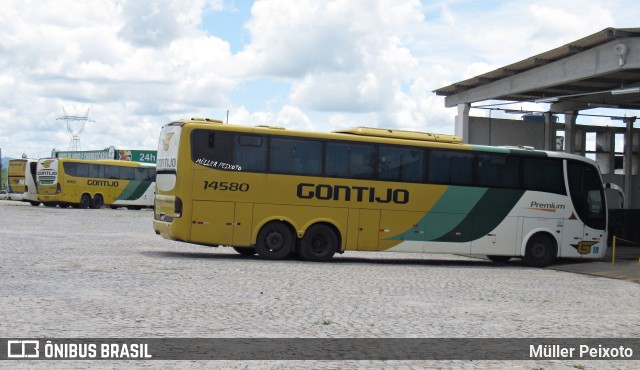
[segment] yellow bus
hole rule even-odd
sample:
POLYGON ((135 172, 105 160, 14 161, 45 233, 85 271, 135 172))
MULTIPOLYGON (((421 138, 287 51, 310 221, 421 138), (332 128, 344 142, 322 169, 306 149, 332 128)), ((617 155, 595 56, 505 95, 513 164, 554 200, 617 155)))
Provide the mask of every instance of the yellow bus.
POLYGON ((35 159, 19 158, 21 159, 11 159, 8 164, 7 183, 7 199, 28 202, 34 206, 38 206, 40 203, 37 197, 37 193, 36 180, 35 182, 37 160, 35 159))
POLYGON ((100 208, 105 205, 113 207, 124 206, 133 209, 139 209, 143 207, 151 207, 153 203, 153 194, 155 190, 155 166, 134 162, 111 160, 86 160, 67 158, 47 158, 38 160, 37 169, 38 199, 47 206, 59 206, 65 208, 71 206, 75 208, 100 208))
POLYGON ((311 261, 328 261, 334 254, 349 250, 366 251, 387 251, 484 255, 497 262, 507 261, 513 257, 522 257, 526 265, 546 266, 559 257, 602 258, 607 248, 607 211, 600 173, 595 162, 580 156, 518 148, 480 146, 463 144, 454 136, 370 128, 356 128, 324 133, 292 131, 276 127, 249 127, 224 124, 215 120, 192 119, 174 122, 164 126, 160 135, 157 165, 157 188, 154 216, 154 230, 165 238, 199 244, 232 246, 241 254, 257 254, 264 259, 282 259, 294 254, 311 261))

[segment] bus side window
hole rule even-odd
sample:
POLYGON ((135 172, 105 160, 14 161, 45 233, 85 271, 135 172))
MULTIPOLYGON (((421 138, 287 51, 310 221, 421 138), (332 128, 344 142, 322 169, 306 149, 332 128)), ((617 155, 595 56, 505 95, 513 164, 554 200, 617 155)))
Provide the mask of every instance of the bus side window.
POLYGON ((70 162, 64 162, 63 165, 64 171, 67 175, 72 176, 77 176, 77 168, 76 163, 70 162))
POLYGON ((432 150, 430 154, 429 171, 429 181, 433 183, 452 185, 471 185, 473 182, 473 163, 474 155, 471 153, 464 153, 452 151, 436 150, 432 150))
POLYGON ((520 188, 520 158, 498 154, 477 154, 477 185, 485 187, 506 188, 520 188))
POLYGON ((523 187, 528 190, 534 190, 562 194, 566 194, 564 183, 562 160, 551 159, 523 158, 523 187))
POLYGON ((139 168, 135 168, 135 172, 134 176, 135 180, 140 181, 150 181, 149 178, 150 177, 149 172, 150 168, 140 167, 139 168))
POLYGON ((390 181, 423 182, 425 173, 424 158, 424 151, 417 148, 407 148, 391 146, 380 146, 379 151, 379 179, 390 181))
POLYGON ((93 164, 89 165, 89 170, 88 177, 97 178, 102 178, 104 177, 104 173, 103 166, 98 164, 93 164))
POLYGON ((217 163, 234 164, 232 163, 233 134, 224 132, 213 132, 209 130, 196 129, 191 133, 192 161, 207 167, 216 167, 217 163))
POLYGON ((76 166, 76 176, 81 177, 89 177, 89 165, 84 163, 77 163, 76 166))
POLYGON ((341 142, 328 142, 326 145, 326 154, 325 163, 327 176, 336 177, 364 179, 373 179, 375 175, 376 151, 374 146, 369 144, 364 144, 341 142))
POLYGON ((104 177, 108 179, 118 179, 120 176, 119 171, 119 167, 115 166, 107 165, 104 169, 104 177))
POLYGON ((234 142, 234 146, 233 150, 234 156, 233 164, 238 165, 242 168, 242 171, 257 172, 265 172, 266 168, 267 145, 266 144, 267 141, 265 137, 256 135, 236 135, 234 142))
POLYGON ((120 178, 124 180, 134 180, 135 178, 135 174, 134 172, 135 168, 131 167, 122 167, 118 170, 120 170, 120 178))
POLYGON ((322 171, 322 142, 314 140, 279 138, 271 138, 270 155, 270 170, 276 173, 287 173, 303 175, 320 175, 322 171))

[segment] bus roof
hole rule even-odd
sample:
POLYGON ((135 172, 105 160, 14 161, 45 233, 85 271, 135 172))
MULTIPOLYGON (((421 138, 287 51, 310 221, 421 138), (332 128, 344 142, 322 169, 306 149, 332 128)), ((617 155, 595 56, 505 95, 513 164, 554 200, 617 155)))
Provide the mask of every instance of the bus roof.
POLYGON ((399 139, 437 142, 450 143, 462 143, 462 139, 459 137, 454 135, 440 134, 412 131, 392 129, 361 127, 344 129, 331 131, 336 133, 357 135, 379 137, 399 139))
POLYGON ((455 135, 441 134, 402 130, 380 128, 360 127, 342 129, 329 132, 290 130, 280 126, 263 125, 253 126, 227 124, 219 120, 204 118, 193 118, 175 121, 167 125, 193 125, 199 128, 262 134, 292 136, 333 140, 345 140, 386 144, 406 145, 447 149, 468 150, 484 152, 510 154, 537 157, 548 157, 574 159, 590 163, 597 166, 595 161, 583 156, 562 152, 538 150, 523 146, 493 146, 470 144, 463 143, 461 138, 455 135))
POLYGON ((114 165, 136 167, 155 167, 155 164, 151 163, 137 162, 121 160, 103 159, 91 160, 87 159, 69 158, 42 158, 39 160, 46 160, 44 159, 53 160, 57 160, 63 162, 91 163, 92 164, 114 165))

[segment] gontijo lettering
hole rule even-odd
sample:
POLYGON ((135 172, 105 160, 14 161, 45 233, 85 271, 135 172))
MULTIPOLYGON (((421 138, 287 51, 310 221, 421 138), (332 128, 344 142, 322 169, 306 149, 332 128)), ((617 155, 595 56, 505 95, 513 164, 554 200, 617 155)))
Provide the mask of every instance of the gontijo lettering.
POLYGON ((108 180, 87 180, 87 185, 90 186, 99 186, 112 187, 116 187, 120 186, 118 181, 108 180))
POLYGON ((298 198, 306 199, 333 200, 338 200, 351 201, 353 196, 355 201, 359 202, 382 203, 408 204, 409 200, 409 191, 405 189, 397 189, 387 188, 386 190, 376 193, 376 188, 372 187, 337 185, 301 183, 297 187, 297 194, 298 198))

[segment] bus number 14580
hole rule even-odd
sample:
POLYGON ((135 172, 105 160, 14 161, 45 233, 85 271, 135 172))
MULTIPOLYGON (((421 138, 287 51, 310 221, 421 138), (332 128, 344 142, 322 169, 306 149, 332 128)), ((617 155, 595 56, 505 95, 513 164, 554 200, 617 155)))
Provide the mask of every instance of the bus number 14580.
POLYGON ((247 192, 249 189, 249 183, 222 182, 212 181, 212 182, 204 180, 204 190, 210 189, 214 190, 227 191, 234 191, 247 192))

